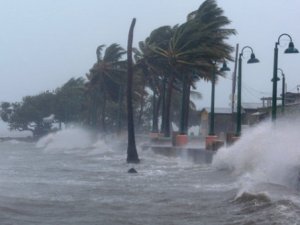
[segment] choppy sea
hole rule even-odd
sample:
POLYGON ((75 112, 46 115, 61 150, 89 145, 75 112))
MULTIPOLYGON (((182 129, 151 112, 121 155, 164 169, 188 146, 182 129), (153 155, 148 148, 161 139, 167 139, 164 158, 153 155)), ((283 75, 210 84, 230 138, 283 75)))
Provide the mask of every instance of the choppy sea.
POLYGON ((179 156, 171 157, 155 153, 150 150, 144 150, 138 146, 138 152, 142 162, 137 165, 126 164, 126 145, 116 138, 98 137, 95 141, 85 130, 77 128, 68 129, 46 136, 36 143, 19 142, 15 140, 0 143, 0 225, 7 225, 120 225, 200 225, 281 224, 285 225, 300 224, 300 203, 298 181, 299 177, 300 159, 299 135, 296 126, 285 122, 279 129, 274 129, 273 125, 268 123, 262 124, 247 131, 240 140, 230 147, 221 149, 215 154, 211 163, 196 163, 188 158, 179 156), (138 170, 137 174, 126 173, 131 166, 138 170))

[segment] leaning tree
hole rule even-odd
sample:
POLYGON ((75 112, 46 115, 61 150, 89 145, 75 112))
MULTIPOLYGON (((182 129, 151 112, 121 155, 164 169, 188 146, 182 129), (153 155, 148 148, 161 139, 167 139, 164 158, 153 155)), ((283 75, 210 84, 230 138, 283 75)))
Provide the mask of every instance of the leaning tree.
MULTIPOLYGON (((103 130, 101 131, 106 131, 106 120, 111 118, 112 113, 107 113, 108 109, 112 107, 112 105, 118 105, 123 92, 125 83, 126 67, 126 62, 122 58, 126 52, 119 44, 113 43, 104 50, 105 45, 101 45, 96 49, 97 57, 97 61, 94 65, 90 70, 90 73, 86 75, 88 80, 86 84, 86 95, 88 102, 85 107, 88 112, 89 110, 90 120, 90 124, 94 124, 97 128, 98 126, 103 130)), ((117 111, 116 109, 111 111, 117 111)), ((114 122, 117 119, 113 119, 114 122)))
POLYGON ((127 162, 130 163, 138 163, 140 162, 137 151, 136 146, 135 140, 134 123, 133 115, 132 94, 132 89, 133 71, 132 50, 133 34, 134 28, 136 21, 135 17, 132 21, 129 31, 128 37, 127 54, 127 117, 128 127, 127 125, 128 131, 128 136, 127 157, 127 162))
MULTIPOLYGON (((196 76, 201 79, 211 80, 213 68, 215 63, 221 62, 225 59, 231 60, 231 53, 234 48, 225 42, 231 34, 235 34, 235 30, 226 28, 226 27, 230 22, 227 17, 223 15, 223 10, 218 7, 215 0, 206 0, 199 8, 199 9, 189 15, 187 22, 175 27, 174 27, 171 38, 169 38, 167 45, 161 46, 154 45, 152 48, 154 52, 158 54, 162 59, 168 63, 170 69, 169 73, 170 75, 167 92, 167 103, 166 114, 168 117, 170 110, 169 105, 171 100, 173 83, 177 79, 181 80, 182 84, 182 97, 181 130, 180 132, 184 133, 187 115, 186 109, 188 108, 189 88, 196 76)), ((170 121, 167 116, 165 128, 165 136, 170 136, 170 121)))

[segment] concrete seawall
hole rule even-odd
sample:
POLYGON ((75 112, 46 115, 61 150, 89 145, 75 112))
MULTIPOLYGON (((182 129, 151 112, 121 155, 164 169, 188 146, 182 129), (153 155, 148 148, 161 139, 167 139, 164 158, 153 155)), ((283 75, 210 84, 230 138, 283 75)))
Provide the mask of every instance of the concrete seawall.
POLYGON ((215 153, 215 151, 210 151, 203 148, 185 147, 177 147, 165 145, 157 145, 145 144, 141 146, 142 150, 150 150, 158 154, 171 157, 177 157, 184 158, 195 163, 204 164, 210 164, 212 161, 213 156, 215 153))

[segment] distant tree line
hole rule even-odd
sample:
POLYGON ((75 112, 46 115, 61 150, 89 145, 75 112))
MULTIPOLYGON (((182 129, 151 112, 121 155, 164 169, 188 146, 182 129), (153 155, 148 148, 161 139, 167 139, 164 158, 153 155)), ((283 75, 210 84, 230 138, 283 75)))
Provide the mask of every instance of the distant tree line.
POLYGON ((71 122, 76 122, 81 123, 82 118, 82 106, 84 102, 84 88, 85 82, 83 78, 76 79, 72 78, 61 87, 56 89, 55 91, 47 91, 37 95, 24 97, 21 102, 13 102, 15 103, 3 102, 1 105, 1 117, 4 122, 7 122, 11 130, 26 131, 31 131, 34 136, 41 136, 48 133, 54 129, 59 129, 62 123, 67 124, 71 122), (55 123, 59 124, 56 128, 52 128, 55 123))
MULTIPOLYGON (((133 56, 134 60, 133 71, 132 100, 136 129, 140 131, 163 133, 167 138, 172 133, 171 124, 176 123, 182 133, 186 133, 189 126, 193 125, 191 117, 197 118, 195 104, 191 99, 191 95, 200 98, 201 94, 194 91, 196 84, 199 80, 211 81, 213 71, 220 76, 224 76, 215 67, 226 60, 233 60, 230 55, 234 48, 226 42, 230 35, 235 34, 235 30, 226 27, 231 23, 224 14, 222 9, 218 7, 215 0, 206 0, 198 9, 188 15, 185 23, 172 26, 162 26, 152 31, 145 40, 139 42, 138 48, 133 48, 133 56)), ((28 130, 32 131, 34 136, 41 136, 54 130, 54 124, 63 124, 78 123, 92 128, 98 131, 109 132, 121 132, 126 125, 127 114, 125 97, 127 91, 127 66, 126 51, 117 42, 107 46, 101 45, 96 48, 96 61, 84 78, 72 78, 60 87, 53 91, 47 91, 37 95, 24 97, 21 102, 2 102, 1 107, 1 119, 9 124, 10 129, 23 131, 28 130), (54 120, 44 119, 54 114, 54 120)))

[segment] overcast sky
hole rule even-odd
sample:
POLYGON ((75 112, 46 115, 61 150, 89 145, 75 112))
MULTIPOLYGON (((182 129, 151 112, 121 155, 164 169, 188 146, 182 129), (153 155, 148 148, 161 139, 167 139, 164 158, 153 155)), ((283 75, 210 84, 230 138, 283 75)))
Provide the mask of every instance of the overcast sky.
MULTIPOLYGON (((137 19, 135 30, 134 45, 137 46, 138 41, 144 40, 154 28, 164 25, 173 25, 185 22, 188 13, 198 8, 203 0, 153 0, 149 1, 137 0, 0 0, 0 101, 20 101, 25 95, 34 95, 46 90, 53 90, 60 86, 72 77, 85 76, 96 60, 95 52, 98 45, 103 44, 109 45, 116 42, 126 48, 128 30, 133 16, 137 19)), ((247 45, 252 47, 260 63, 249 65, 245 62, 250 55, 249 51, 244 51, 243 68, 243 102, 260 102, 260 98, 264 96, 271 96, 272 88, 271 84, 274 46, 280 34, 287 33, 292 36, 296 48, 300 48, 300 31, 299 27, 300 13, 300 0, 217 0, 218 5, 223 8, 227 17, 232 21, 231 28, 235 28, 239 33, 228 41, 234 46, 239 42, 241 48, 247 45)), ((290 55, 282 54, 288 43, 288 38, 282 38, 279 47, 279 67, 283 69, 286 75, 287 87, 288 91, 297 92, 297 86, 300 82, 300 75, 298 67, 300 63, 300 54, 290 55)), ((229 107, 230 101, 232 72, 228 72, 227 77, 219 80, 216 89, 216 107, 229 107)), ((210 95, 211 87, 210 83, 201 82, 197 87, 203 96, 203 100, 196 100, 199 108, 210 106, 210 95)), ((230 63, 232 70, 234 65, 230 63)))

